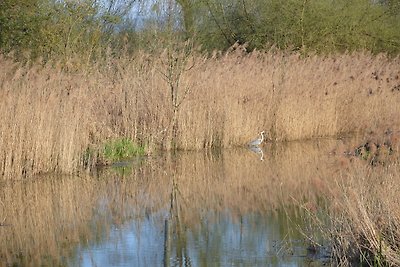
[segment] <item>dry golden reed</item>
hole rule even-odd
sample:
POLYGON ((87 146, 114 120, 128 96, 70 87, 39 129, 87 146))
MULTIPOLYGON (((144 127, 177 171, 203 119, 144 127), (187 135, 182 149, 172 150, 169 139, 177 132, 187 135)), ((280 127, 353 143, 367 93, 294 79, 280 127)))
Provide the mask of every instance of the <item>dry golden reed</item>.
POLYGON ((263 129, 271 140, 298 140, 399 127, 400 109, 400 58, 389 59, 381 55, 375 56, 365 53, 305 57, 278 51, 243 53, 238 50, 208 57, 178 49, 172 52, 167 50, 157 55, 150 55, 140 52, 133 57, 109 58, 80 72, 64 71, 62 67, 38 64, 32 67, 21 67, 4 58, 0 58, 0 173, 5 179, 50 172, 74 173, 84 166, 90 168, 95 165, 101 156, 101 145, 114 138, 127 137, 139 144, 145 145, 149 153, 157 149, 176 149, 195 150, 213 147, 228 147, 243 146, 263 129))
POLYGON ((400 177, 398 165, 372 170, 371 169, 359 168, 351 172, 343 174, 339 192, 333 200, 331 218, 331 225, 327 231, 332 238, 333 252, 335 259, 339 262, 341 266, 351 266, 352 263, 358 263, 362 262, 369 266, 398 266, 400 263, 399 249, 400 231, 400 210, 398 194, 400 193, 400 186, 399 188, 400 177))

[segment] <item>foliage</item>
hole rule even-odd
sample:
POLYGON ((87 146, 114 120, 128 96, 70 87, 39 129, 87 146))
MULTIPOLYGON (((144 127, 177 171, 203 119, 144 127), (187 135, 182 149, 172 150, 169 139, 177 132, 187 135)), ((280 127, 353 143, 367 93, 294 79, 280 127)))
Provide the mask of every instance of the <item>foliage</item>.
POLYGON ((190 38, 207 50, 226 50, 236 43, 242 44, 247 43, 248 50, 259 49, 267 49, 272 46, 283 49, 299 50, 307 54, 311 52, 328 53, 361 50, 368 50, 374 53, 384 52, 395 55, 400 52, 400 0, 373 1, 369 0, 290 0, 286 1, 272 0, 182 0, 170 1, 162 0, 156 1, 150 6, 134 0, 119 1, 111 0, 100 1, 92 0, 68 1, 44 0, 30 0, 24 1, 2 0, 0 4, 0 50, 3 54, 12 52, 20 59, 36 58, 55 59, 64 63, 75 57, 79 58, 80 64, 88 64, 105 55, 110 48, 112 53, 117 54, 126 51, 132 53, 140 48, 151 48, 162 45, 160 40, 169 36, 180 37, 184 40, 190 38))
POLYGON ((40 9, 39 6, 39 0, 16 1, 10 0, 4 0, 0 2, 0 47, 3 52, 9 52, 16 48, 33 49, 38 45, 40 37, 37 35, 40 31, 42 18, 38 14, 40 9))
POLYGON ((120 16, 104 11, 97 1, 92 0, 72 1, 38 0, 19 1, 5 0, 0 3, 0 51, 4 53, 14 52, 18 59, 26 59, 42 57, 46 60, 52 59, 59 60, 65 63, 72 58, 78 56, 84 64, 99 55, 109 44, 112 26, 120 22, 120 16))
POLYGON ((287 1, 271 0, 267 1, 261 0, 252 1, 240 0, 224 3, 219 0, 206 1, 209 12, 209 18, 205 23, 199 25, 199 35, 202 42, 206 42, 207 47, 212 48, 216 46, 225 47, 237 42, 242 43, 248 43, 251 49, 255 48, 260 49, 266 48, 272 45, 279 48, 330 53, 338 51, 359 50, 366 49, 376 53, 381 52, 398 53, 400 45, 400 7, 393 4, 382 4, 374 3, 368 0, 340 0, 336 1, 324 0, 291 0, 287 1))
POLYGON ((136 156, 140 155, 144 155, 145 151, 143 147, 137 145, 131 140, 127 138, 123 138, 119 139, 116 139, 105 144, 104 147, 104 158, 113 162, 118 161, 136 156))

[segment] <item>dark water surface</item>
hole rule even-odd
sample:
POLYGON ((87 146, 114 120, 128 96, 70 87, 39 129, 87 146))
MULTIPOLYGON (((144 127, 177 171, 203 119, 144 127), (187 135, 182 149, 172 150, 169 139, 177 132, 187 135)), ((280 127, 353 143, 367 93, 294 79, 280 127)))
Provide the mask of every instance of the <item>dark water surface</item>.
POLYGON ((89 176, 71 177, 41 177, 24 181, 7 182, 1 185, 0 196, 0 234, 1 238, 0 261, 6 266, 116 266, 321 266, 329 262, 329 247, 320 235, 320 230, 311 218, 325 219, 325 193, 329 190, 331 181, 340 174, 340 165, 335 157, 329 153, 340 141, 307 142, 264 146, 262 152, 241 149, 204 153, 197 152, 181 153, 137 160, 111 168, 103 169, 89 176))

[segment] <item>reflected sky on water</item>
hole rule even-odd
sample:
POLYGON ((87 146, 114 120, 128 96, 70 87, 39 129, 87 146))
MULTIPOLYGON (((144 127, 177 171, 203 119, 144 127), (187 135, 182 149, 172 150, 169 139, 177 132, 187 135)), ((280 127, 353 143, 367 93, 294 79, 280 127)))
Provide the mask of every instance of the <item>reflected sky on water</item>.
POLYGON ((172 229, 170 225, 174 223, 170 220, 165 218, 163 228, 157 218, 149 218, 138 225, 132 222, 120 227, 113 227, 107 241, 101 244, 79 250, 79 260, 70 262, 70 266, 311 266, 322 266, 327 259, 324 255, 315 256, 306 249, 309 244, 301 234, 294 229, 289 229, 281 224, 288 224, 287 215, 267 214, 248 214, 234 220, 227 211, 209 222, 206 217, 194 230, 183 227, 182 232, 177 229, 172 229), (169 237, 165 236, 168 231, 174 232, 169 237))

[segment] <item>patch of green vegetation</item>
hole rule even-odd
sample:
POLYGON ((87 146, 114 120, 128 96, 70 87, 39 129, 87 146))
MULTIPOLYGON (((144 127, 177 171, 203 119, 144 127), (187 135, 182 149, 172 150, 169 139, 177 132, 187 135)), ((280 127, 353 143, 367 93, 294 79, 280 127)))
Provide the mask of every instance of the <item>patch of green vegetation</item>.
POLYGON ((131 140, 128 138, 122 138, 120 139, 116 139, 109 142, 104 145, 103 155, 105 159, 113 162, 122 161, 120 160, 131 158, 137 156, 144 155, 145 153, 145 148, 136 144, 131 140))

